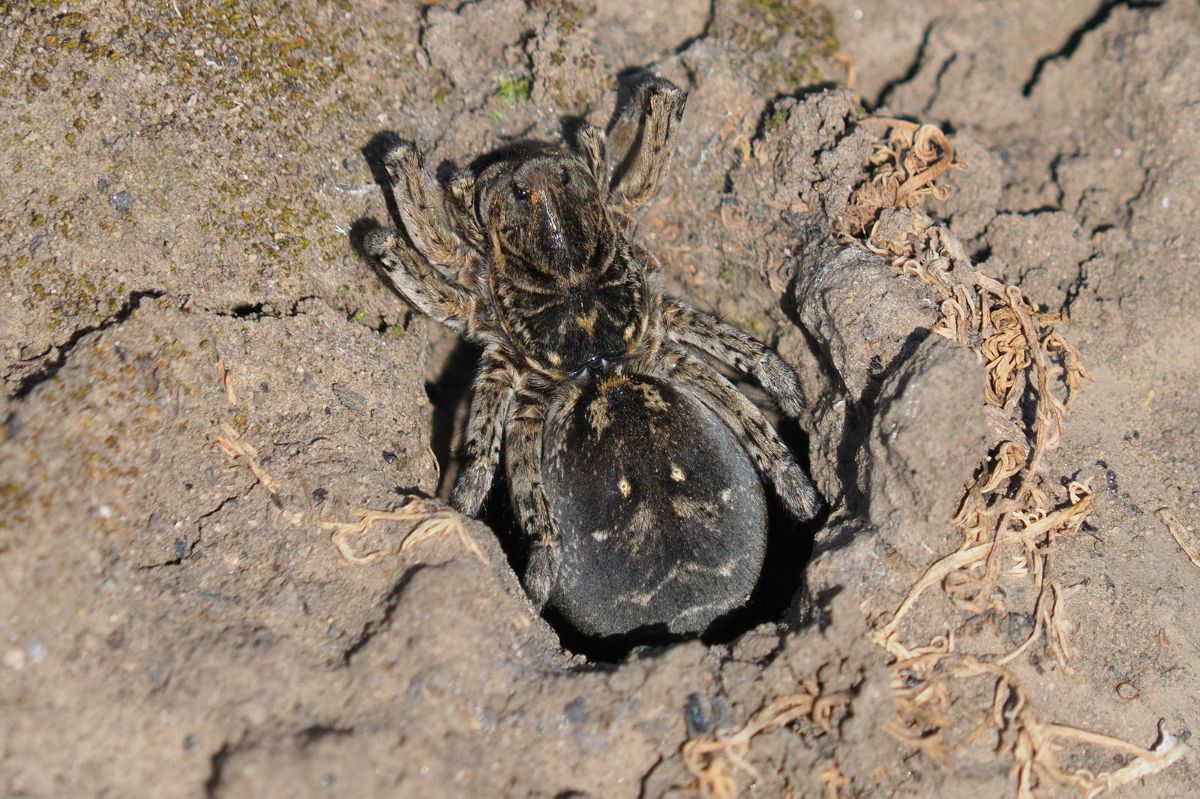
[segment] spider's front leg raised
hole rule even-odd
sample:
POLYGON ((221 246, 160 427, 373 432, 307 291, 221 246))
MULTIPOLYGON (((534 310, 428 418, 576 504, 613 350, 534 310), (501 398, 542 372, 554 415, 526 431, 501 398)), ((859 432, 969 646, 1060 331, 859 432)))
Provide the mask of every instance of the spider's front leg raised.
POLYGON ((474 383, 469 417, 463 451, 464 466, 456 481, 451 499, 454 509, 466 515, 477 516, 491 488, 500 457, 503 434, 513 395, 513 377, 509 365, 492 353, 485 353, 479 372, 474 383))
POLYGON ((811 519, 820 508, 821 500, 813 485, 779 435, 755 405, 710 365, 681 350, 669 354, 670 376, 680 384, 688 388, 723 421, 740 441, 761 475, 774 487, 776 495, 788 513, 798 520, 811 519))
POLYGON ((558 533, 544 492, 542 474, 542 443, 544 424, 542 407, 528 404, 516 411, 510 419, 505 431, 506 463, 512 503, 521 528, 531 540, 529 555, 524 580, 526 590, 536 608, 540 609, 545 605, 558 578, 559 561, 558 552, 558 533))
MULTIPOLYGON (((384 158, 384 163, 391 182, 393 197, 404 228, 413 244, 433 265, 448 269, 455 273, 465 267, 472 251, 457 231, 464 222, 473 227, 468 216, 457 211, 455 196, 446 190, 425 164, 420 150, 411 142, 403 140, 392 147, 384 158)), ((456 193, 462 194, 470 190, 465 187, 456 187, 456 193)))
POLYGON ((381 264, 383 274, 396 290, 420 311, 457 331, 472 331, 478 306, 476 296, 454 279, 477 262, 478 257, 456 232, 459 214, 455 212, 454 201, 425 166, 420 152, 411 142, 401 141, 390 150, 384 158, 399 218, 407 235, 407 241, 395 231, 381 229, 370 232, 364 239, 364 249, 381 264))
POLYGON ((632 210, 650 201, 660 191, 668 169, 678 128, 688 95, 668 80, 656 77, 639 85, 629 105, 610 127, 608 136, 613 156, 620 159, 613 173, 611 189, 614 198, 632 210))
POLYGON ((368 254, 380 263, 382 276, 417 310, 457 331, 463 331, 474 312, 475 300, 464 289, 450 283, 430 265, 423 256, 391 230, 376 229, 366 235, 362 246, 368 254))
POLYGON ((663 319, 669 336, 676 341, 706 353, 758 382, 787 416, 794 418, 799 415, 803 407, 803 399, 795 371, 769 347, 739 329, 673 298, 664 298, 663 319))

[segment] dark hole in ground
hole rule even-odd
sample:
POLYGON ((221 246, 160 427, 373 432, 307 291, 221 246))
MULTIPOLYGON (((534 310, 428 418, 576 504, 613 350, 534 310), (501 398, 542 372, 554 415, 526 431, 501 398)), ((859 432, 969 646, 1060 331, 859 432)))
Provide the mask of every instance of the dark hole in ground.
MULTIPOLYGON (((766 556, 761 576, 746 605, 720 618, 699 638, 708 645, 728 643, 750 629, 769 621, 795 627, 801 623, 798 606, 805 568, 813 553, 813 538, 828 516, 828 509, 809 522, 798 523, 789 518, 768 489, 769 530, 766 556)), ((435 364, 441 354, 440 367, 425 388, 433 406, 432 447, 443 471, 438 497, 448 498, 457 474, 457 458, 470 397, 470 388, 478 367, 479 349, 447 333, 430 336, 435 364)), ((563 648, 595 662, 619 662, 637 646, 661 647, 693 638, 671 634, 662 629, 647 628, 621 636, 598 638, 582 635, 550 610, 545 617, 558 634, 563 648)), ((481 515, 496 533, 508 561, 518 576, 523 575, 526 561, 526 542, 511 512, 503 461, 481 515)), ((778 432, 808 471, 806 435, 794 421, 772 419, 778 432)))

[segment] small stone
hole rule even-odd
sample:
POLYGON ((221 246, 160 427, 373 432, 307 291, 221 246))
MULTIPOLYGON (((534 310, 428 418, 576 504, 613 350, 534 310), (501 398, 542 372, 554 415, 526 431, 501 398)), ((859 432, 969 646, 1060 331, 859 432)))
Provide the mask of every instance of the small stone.
POLYGON ((132 195, 126 191, 121 191, 111 196, 111 201, 118 212, 124 212, 129 209, 133 201, 132 195))
POLYGON ((582 698, 575 698, 566 704, 564 709, 567 719, 573 723, 578 724, 582 724, 587 722, 589 718, 589 714, 587 709, 585 700, 582 698))
POLYGON ((335 396, 342 405, 353 412, 358 412, 367 406, 367 399, 360 394, 340 384, 336 383, 330 386, 335 396))
POLYGON ((4 654, 3 661, 4 665, 15 671, 19 671, 24 668, 26 661, 26 656, 23 650, 14 648, 9 650, 4 654))

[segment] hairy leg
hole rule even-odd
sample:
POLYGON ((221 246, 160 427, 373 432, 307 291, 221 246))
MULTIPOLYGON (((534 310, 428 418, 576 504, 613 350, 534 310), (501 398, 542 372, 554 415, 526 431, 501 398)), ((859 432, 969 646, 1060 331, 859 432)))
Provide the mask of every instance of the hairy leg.
POLYGON ((421 312, 457 331, 463 331, 470 323, 474 314, 476 302, 464 289, 450 283, 430 265, 424 257, 390 230, 376 229, 367 234, 363 244, 365 251, 380 263, 383 275, 399 293, 421 312))
POLYGON ((505 430, 507 472, 513 508, 521 528, 531 539, 530 552, 524 580, 526 590, 537 609, 544 606, 556 581, 559 562, 557 531, 544 493, 542 479, 542 437, 543 427, 542 408, 527 404, 511 417, 505 430))
POLYGON ((795 372, 774 351, 758 340, 735 327, 672 298, 664 298, 663 317, 668 334, 673 340, 702 351, 757 381, 789 417, 795 417, 802 411, 803 401, 795 372))
POLYGON ((496 468, 499 462, 504 429, 513 395, 512 375, 507 364, 495 357, 485 354, 479 373, 474 381, 470 412, 463 450, 464 466, 456 481, 451 498, 451 506, 461 513, 473 516, 477 515, 492 485, 496 468))
POLYGON ((710 365, 680 349, 667 355, 670 376, 679 384, 693 391, 730 429, 742 444, 762 476, 772 484, 779 499, 789 513, 798 520, 811 519, 820 508, 821 500, 811 482, 781 438, 756 406, 710 365))
POLYGON ((584 160, 601 190, 602 198, 606 199, 609 185, 610 174, 606 151, 606 138, 603 130, 593 125, 583 124, 575 134, 575 149, 584 160))
POLYGON ((623 197, 624 204, 632 210, 651 200, 660 190, 671 159, 675 138, 687 98, 687 94, 669 81, 656 77, 639 85, 629 105, 610 127, 609 136, 616 157, 621 159, 615 170, 612 180, 612 191, 615 197, 623 197))
POLYGON ((392 183, 393 196, 406 233, 418 251, 437 267, 444 267, 457 272, 464 266, 468 249, 454 228, 456 216, 451 213, 450 205, 453 200, 436 178, 425 166, 423 157, 416 145, 409 141, 399 141, 385 156, 384 163, 392 183))

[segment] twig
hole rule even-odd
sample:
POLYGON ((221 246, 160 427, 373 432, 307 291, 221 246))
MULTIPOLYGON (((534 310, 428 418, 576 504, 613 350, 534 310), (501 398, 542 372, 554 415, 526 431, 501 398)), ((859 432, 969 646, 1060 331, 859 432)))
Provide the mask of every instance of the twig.
POLYGON ((240 433, 228 425, 222 425, 222 434, 215 439, 215 443, 232 459, 242 461, 251 471, 260 485, 266 490, 276 504, 280 506, 281 483, 269 474, 259 461, 257 449, 243 439, 240 433))
POLYGON ((1166 526, 1177 543, 1194 565, 1200 567, 1200 550, 1193 535, 1189 533, 1169 509, 1163 508, 1156 511, 1159 517, 1166 526))

